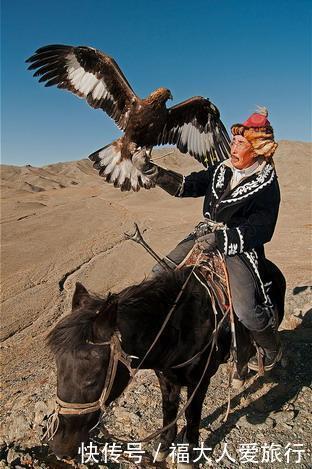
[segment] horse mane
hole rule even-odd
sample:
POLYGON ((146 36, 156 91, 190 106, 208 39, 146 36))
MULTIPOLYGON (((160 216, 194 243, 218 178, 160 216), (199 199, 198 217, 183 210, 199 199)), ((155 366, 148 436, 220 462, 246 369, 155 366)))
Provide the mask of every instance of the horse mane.
POLYGON ((48 345, 54 355, 55 355, 69 351, 76 350, 88 341, 92 341, 93 337, 93 323, 97 316, 100 308, 107 302, 107 298, 104 299, 92 294, 88 303, 75 311, 70 313, 60 320, 48 335, 47 340, 48 345))
POLYGON ((84 344, 89 341, 93 341, 93 324, 98 314, 99 309, 106 305, 110 304, 114 301, 118 301, 118 312, 125 313, 129 310, 136 308, 148 314, 153 312, 159 314, 164 310, 168 310, 168 303, 172 304, 181 288, 186 277, 190 269, 184 269, 180 271, 166 272, 152 279, 144 279, 141 283, 127 287, 118 294, 112 296, 114 300, 109 300, 110 296, 103 298, 94 295, 90 296, 90 301, 88 305, 80 307, 77 311, 70 313, 57 324, 48 335, 48 345, 54 355, 70 351, 77 350, 84 344))
POLYGON ((159 275, 151 279, 145 279, 140 283, 126 288, 118 294, 118 304, 121 310, 129 307, 132 308, 136 306, 141 306, 146 303, 149 307, 149 311, 152 307, 152 304, 155 303, 155 310, 160 311, 162 305, 165 304, 167 309, 171 299, 174 300, 181 288, 191 268, 187 268, 182 270, 170 271, 163 272, 159 275))
POLYGON ((82 344, 92 340, 93 334, 93 322, 97 316, 96 311, 87 311, 83 310, 68 315, 57 324, 48 336, 48 345, 54 355, 66 352, 66 351, 78 349, 82 344))

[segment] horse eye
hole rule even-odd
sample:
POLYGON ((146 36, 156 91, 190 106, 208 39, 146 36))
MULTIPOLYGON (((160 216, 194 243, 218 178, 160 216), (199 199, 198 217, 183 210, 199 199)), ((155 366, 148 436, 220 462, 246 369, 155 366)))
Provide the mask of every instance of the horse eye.
POLYGON ((96 385, 96 380, 89 380, 87 381, 86 382, 87 387, 88 386, 92 386, 96 385))

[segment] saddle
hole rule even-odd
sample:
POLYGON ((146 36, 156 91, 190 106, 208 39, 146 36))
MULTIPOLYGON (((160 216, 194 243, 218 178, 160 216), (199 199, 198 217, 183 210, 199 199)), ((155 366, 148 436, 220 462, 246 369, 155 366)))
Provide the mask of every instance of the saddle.
POLYGON ((216 253, 212 251, 206 253, 201 249, 197 243, 196 243, 184 259, 176 268, 180 269, 183 267, 192 267, 196 264, 196 273, 208 288, 222 312, 224 314, 226 313, 229 307, 229 300, 227 284, 222 258, 216 253))

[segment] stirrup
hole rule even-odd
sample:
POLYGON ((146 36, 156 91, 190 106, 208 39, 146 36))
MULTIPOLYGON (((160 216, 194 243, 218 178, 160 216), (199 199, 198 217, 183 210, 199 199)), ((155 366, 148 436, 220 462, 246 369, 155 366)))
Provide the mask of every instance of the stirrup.
MULTIPOLYGON (((267 364, 265 364, 266 357, 265 354, 262 358, 263 362, 263 370, 265 371, 269 371, 274 368, 275 365, 281 360, 282 356, 282 349, 280 346, 279 348, 276 355, 271 363, 267 364)), ((253 371, 259 372, 259 363, 257 355, 255 355, 249 360, 248 364, 248 368, 253 371)))

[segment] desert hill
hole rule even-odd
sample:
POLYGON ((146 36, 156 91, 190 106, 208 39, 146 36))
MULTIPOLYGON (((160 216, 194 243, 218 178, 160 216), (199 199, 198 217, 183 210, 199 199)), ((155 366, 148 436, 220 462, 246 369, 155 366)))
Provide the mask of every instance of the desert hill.
MULTIPOLYGON (((38 402, 46 402, 54 393, 54 366, 44 341, 47 333, 59 318, 70 311, 71 296, 76 281, 80 281, 89 289, 99 294, 115 291, 142 280, 154 264, 154 260, 139 246, 124 239, 124 232, 132 232, 134 222, 138 223, 146 240, 159 254, 164 255, 201 220, 202 199, 178 199, 170 196, 158 188, 148 191, 123 193, 102 180, 87 159, 38 167, 1 165, 2 229, 2 255, 1 270, 2 304, 1 335, 4 385, 2 415, 4 422, 0 435, 5 443, 20 442, 24 445, 34 444, 39 427, 33 426, 32 420, 38 402), (13 419, 19 419, 16 427, 9 426, 13 419)), ((285 273, 288 285, 288 302, 285 329, 297 327, 299 319, 292 316, 295 307, 306 308, 307 296, 297 304, 293 297, 293 292, 302 290, 306 296, 311 280, 311 143, 281 141, 275 159, 282 195, 281 210, 274 238, 267 248, 267 254, 285 273)), ((172 149, 164 149, 154 153, 155 162, 186 174, 203 168, 193 159, 174 152, 164 157, 172 149)))

